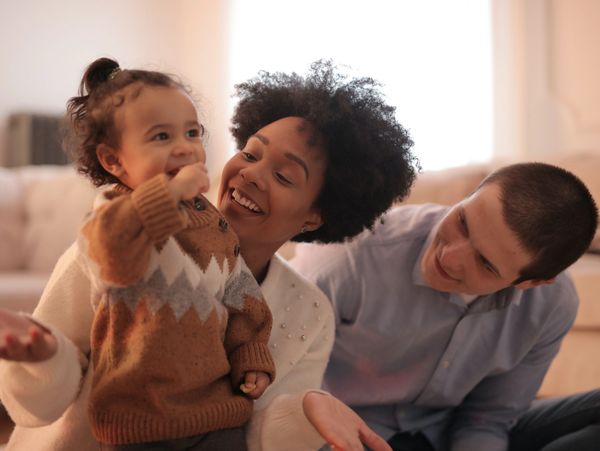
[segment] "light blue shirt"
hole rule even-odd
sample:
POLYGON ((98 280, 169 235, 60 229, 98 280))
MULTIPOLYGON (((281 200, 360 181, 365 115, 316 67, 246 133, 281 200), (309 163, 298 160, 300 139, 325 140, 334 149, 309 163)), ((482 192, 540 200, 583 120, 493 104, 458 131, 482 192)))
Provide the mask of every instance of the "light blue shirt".
POLYGON ((292 265, 320 287, 331 300, 336 311, 336 340, 325 378, 325 388, 355 409, 373 429, 387 438, 401 431, 422 431, 438 450, 467 451, 500 451, 508 448, 508 431, 532 401, 562 340, 574 321, 578 304, 575 288, 566 273, 559 275, 554 284, 522 290, 511 287, 490 295, 480 296, 467 305, 460 294, 439 292, 426 286, 420 271, 420 261, 435 226, 449 209, 436 205, 411 205, 398 208, 388 213, 372 232, 366 231, 349 243, 323 246, 299 245, 292 265))

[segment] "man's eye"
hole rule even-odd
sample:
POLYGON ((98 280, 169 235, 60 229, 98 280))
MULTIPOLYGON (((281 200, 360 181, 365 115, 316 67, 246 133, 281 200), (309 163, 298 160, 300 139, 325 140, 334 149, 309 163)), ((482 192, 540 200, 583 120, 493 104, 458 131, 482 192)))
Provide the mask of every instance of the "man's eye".
POLYGON ((157 141, 161 141, 169 139, 169 137, 168 133, 164 132, 162 132, 155 134, 152 138, 152 140, 157 141))
POLYGON ((480 260, 481 265, 483 266, 485 270, 493 274, 496 274, 496 272, 494 268, 485 258, 481 257, 480 260))

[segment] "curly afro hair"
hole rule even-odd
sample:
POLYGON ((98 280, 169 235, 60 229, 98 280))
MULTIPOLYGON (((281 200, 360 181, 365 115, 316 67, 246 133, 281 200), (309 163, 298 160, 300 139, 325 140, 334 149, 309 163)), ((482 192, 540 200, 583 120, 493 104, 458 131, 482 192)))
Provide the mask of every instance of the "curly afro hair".
POLYGON ((407 195, 420 167, 416 158, 411 152, 413 143, 408 133, 395 119, 395 108, 385 103, 383 96, 379 90, 380 84, 371 78, 350 78, 340 73, 330 60, 320 60, 313 63, 307 76, 261 71, 256 77, 235 86, 235 95, 239 100, 232 119, 231 131, 239 149, 244 148, 249 137, 264 126, 285 117, 296 116, 304 118, 314 126, 324 144, 327 164, 323 186, 314 206, 320 210, 323 224, 319 229, 302 233, 294 237, 292 241, 329 243, 348 240, 366 228, 371 229, 375 221, 395 202, 401 200, 407 195))

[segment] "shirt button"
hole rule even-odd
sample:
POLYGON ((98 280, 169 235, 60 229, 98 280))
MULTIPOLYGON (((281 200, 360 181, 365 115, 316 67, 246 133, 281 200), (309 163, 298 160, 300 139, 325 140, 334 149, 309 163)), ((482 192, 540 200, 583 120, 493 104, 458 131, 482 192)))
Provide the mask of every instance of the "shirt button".
POLYGON ((197 198, 195 198, 194 201, 194 206, 198 211, 202 211, 206 208, 204 204, 201 199, 197 198))
POLYGON ((218 226, 221 231, 222 232, 226 232, 228 229, 228 225, 227 221, 223 218, 219 218, 219 221, 218 226))
POLYGON ((239 244, 236 244, 234 247, 234 254, 236 257, 239 256, 240 252, 240 248, 239 244))
POLYGON ((442 363, 442 367, 445 369, 449 368, 450 364, 450 361, 446 360, 445 359, 442 363))

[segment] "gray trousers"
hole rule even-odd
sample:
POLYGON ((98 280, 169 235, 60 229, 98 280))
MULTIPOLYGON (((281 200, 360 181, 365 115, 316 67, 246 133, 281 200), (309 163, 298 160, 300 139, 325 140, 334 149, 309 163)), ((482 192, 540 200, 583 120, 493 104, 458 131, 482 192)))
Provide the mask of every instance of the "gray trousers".
POLYGON ((600 390, 591 391, 565 397, 536 400, 529 409, 519 420, 511 432, 509 451, 600 451, 600 390))
MULTIPOLYGON (((524 413, 510 433, 510 440, 509 451, 600 451, 600 389, 559 398, 551 398, 534 401, 528 411, 524 413)), ((422 434, 400 433, 392 437, 388 442, 394 451, 434 451, 433 447, 422 434)))

